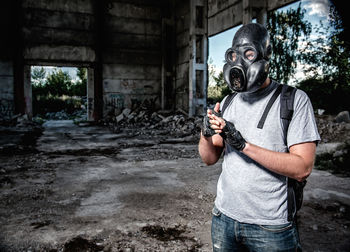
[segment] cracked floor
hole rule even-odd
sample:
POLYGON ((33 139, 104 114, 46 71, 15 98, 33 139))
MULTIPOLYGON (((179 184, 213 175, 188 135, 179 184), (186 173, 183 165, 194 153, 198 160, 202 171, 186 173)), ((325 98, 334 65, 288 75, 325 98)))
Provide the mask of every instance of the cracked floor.
MULTIPOLYGON (((79 127, 70 121, 48 121, 43 132, 32 151, 19 153, 0 155, 0 202, 0 251, 211 251, 210 229, 211 219, 211 211, 215 197, 216 183, 220 173, 221 160, 217 165, 207 167, 201 161, 198 154, 196 137, 177 139, 154 132, 150 134, 138 134, 137 130, 127 129, 117 134, 111 133, 108 129, 98 126, 79 127)), ((325 171, 319 171, 315 169, 310 177, 306 188, 304 205, 299 214, 300 230, 304 251, 346 251, 350 246, 349 236, 350 220, 350 179, 346 177, 337 177, 325 171)))

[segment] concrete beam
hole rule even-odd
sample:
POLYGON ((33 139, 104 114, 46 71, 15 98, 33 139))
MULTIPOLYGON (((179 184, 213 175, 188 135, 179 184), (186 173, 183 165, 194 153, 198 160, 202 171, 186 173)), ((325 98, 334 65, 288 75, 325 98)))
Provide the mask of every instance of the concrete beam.
POLYGON ((106 39, 104 43, 105 45, 106 46, 124 49, 138 49, 151 50, 155 50, 159 51, 159 49, 161 46, 161 37, 159 34, 155 35, 147 34, 142 34, 122 33, 114 32, 112 33, 106 34, 106 39))
POLYGON ((92 46, 94 43, 94 37, 92 31, 82 30, 69 30, 65 29, 65 30, 55 28, 37 27, 23 27, 22 31, 24 39, 27 45, 39 44, 62 45, 92 46))
POLYGON ((266 7, 267 11, 271 11, 292 3, 297 1, 295 0, 262 0, 264 1, 258 0, 209 0, 208 5, 208 35, 212 36, 241 24, 248 21, 259 16, 259 20, 263 20, 264 12, 259 11, 266 7))
POLYGON ((136 17, 140 19, 149 20, 161 20, 162 15, 162 11, 160 7, 158 6, 153 6, 141 4, 135 4, 127 2, 115 2, 110 6, 112 7, 108 10, 108 14, 117 17, 131 18, 133 19, 136 17))
POLYGON ((121 33, 132 34, 155 35, 161 35, 161 22, 159 21, 139 19, 140 18, 134 18, 116 17, 110 16, 106 18, 106 22, 105 26, 108 31, 108 32, 121 33))
POLYGON ((139 50, 133 49, 124 49, 113 47, 109 48, 104 48, 103 53, 104 64, 125 64, 146 65, 150 65, 159 66, 161 63, 161 56, 162 58, 161 52, 155 50, 137 49, 139 50))
POLYGON ((154 95, 159 94, 160 90, 160 84, 159 86, 160 79, 151 80, 147 80, 131 79, 127 78, 129 79, 104 79, 103 84, 104 93, 116 93, 133 94, 137 94, 141 95, 146 94, 152 94, 154 95))
POLYGON ((95 52, 91 47, 79 46, 72 46, 64 45, 60 46, 48 45, 39 45, 37 46, 29 46, 25 48, 24 53, 24 59, 27 60, 43 61, 48 62, 52 61, 57 62, 61 61, 64 62, 94 62, 96 57, 95 52))
POLYGON ((25 0, 22 4, 23 8, 32 9, 40 9, 56 11, 69 12, 80 13, 91 14, 93 13, 92 2, 93 1, 81 0, 62 0, 58 1, 36 0, 25 0))
POLYGON ((104 64, 103 67, 103 75, 105 79, 112 79, 116 77, 120 79, 124 79, 145 80, 159 80, 161 76, 161 66, 143 65, 139 65, 129 64, 131 65, 123 64, 104 64))
POLYGON ((93 30, 95 26, 95 20, 94 16, 90 14, 80 13, 75 13, 56 11, 51 11, 40 9, 25 9, 23 16, 23 25, 29 29, 32 27, 40 26, 39 27, 55 28, 73 30, 93 30))

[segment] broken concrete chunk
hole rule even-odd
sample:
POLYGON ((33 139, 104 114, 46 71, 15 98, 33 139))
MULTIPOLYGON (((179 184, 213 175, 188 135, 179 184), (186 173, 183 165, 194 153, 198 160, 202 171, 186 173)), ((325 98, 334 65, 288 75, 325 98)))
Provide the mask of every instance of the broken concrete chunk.
POLYGON ((116 119, 117 123, 121 122, 124 118, 124 114, 122 113, 116 117, 116 119))
POLYGON ((127 108, 125 108, 122 112, 123 115, 127 117, 128 117, 131 112, 131 110, 127 108))
POLYGON ((349 111, 344 111, 340 112, 336 117, 335 120, 337 123, 343 123, 341 122, 350 123, 350 120, 349 111))

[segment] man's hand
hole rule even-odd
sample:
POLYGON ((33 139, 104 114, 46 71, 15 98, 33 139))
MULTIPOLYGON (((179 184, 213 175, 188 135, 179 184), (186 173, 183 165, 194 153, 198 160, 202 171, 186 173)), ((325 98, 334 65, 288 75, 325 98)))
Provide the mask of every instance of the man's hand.
POLYGON ((227 121, 220 116, 214 115, 216 114, 212 114, 207 116, 210 118, 209 123, 211 124, 211 128, 215 130, 216 133, 219 133, 226 142, 233 147, 238 150, 241 151, 243 150, 246 144, 246 142, 239 131, 235 128, 234 124, 228 121, 227 121))
POLYGON ((211 127, 210 118, 208 118, 212 115, 214 115, 218 117, 221 117, 221 114, 219 110, 220 108, 220 103, 216 103, 214 110, 215 111, 208 109, 207 113, 204 117, 203 119, 202 132, 203 136, 208 137, 210 137, 216 134, 217 134, 213 128, 211 127))
POLYGON ((225 139, 227 143, 239 151, 241 151, 245 148, 246 144, 246 142, 239 131, 235 128, 234 124, 228 121, 225 121, 226 123, 223 129, 222 128, 222 132, 220 135, 225 139))

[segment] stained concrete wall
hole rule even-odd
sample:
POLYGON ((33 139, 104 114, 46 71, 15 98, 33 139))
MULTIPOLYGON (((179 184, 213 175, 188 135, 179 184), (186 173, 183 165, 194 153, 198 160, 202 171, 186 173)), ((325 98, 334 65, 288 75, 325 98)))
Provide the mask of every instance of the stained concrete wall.
POLYGON ((11 61, 1 60, 0 63, 0 91, 1 89, 0 96, 0 118, 3 118, 8 119, 12 117, 14 112, 14 89, 13 62, 11 61))
POLYGON ((175 66, 176 70, 175 83, 176 96, 175 96, 177 107, 183 109, 187 112, 189 105, 189 100, 188 96, 189 92, 189 71, 190 49, 189 45, 190 35, 190 2, 185 0, 181 0, 177 1, 176 8, 176 16, 175 20, 176 26, 176 50, 177 54, 175 66))
POLYGON ((192 115, 205 112, 207 77, 207 37, 239 24, 246 16, 246 21, 261 10, 277 8, 294 1, 286 0, 281 1, 273 0, 260 1, 256 0, 136 0, 15 0, 2 2, 0 10, 0 29, 4 35, 0 41, 0 116, 5 113, 9 116, 18 113, 31 113, 31 95, 28 71, 30 65, 80 66, 89 68, 88 101, 90 119, 98 120, 109 114, 119 114, 123 108, 133 108, 141 104, 158 109, 172 110, 181 109, 192 115))
POLYGON ((124 107, 134 108, 142 104, 146 104, 150 106, 160 107, 161 81, 162 53, 161 49, 162 37, 162 20, 166 7, 166 1, 116 1, 110 1, 105 17, 103 49, 102 55, 103 67, 103 85, 104 107, 104 114, 112 112, 119 114, 124 107))
POLYGON ((215 35, 221 32, 234 27, 243 23, 250 22, 253 18, 257 18, 261 14, 261 10, 270 11, 280 8, 291 3, 296 2, 295 0, 208 0, 208 35, 211 36, 215 35))
POLYGON ((14 58, 16 57, 15 52, 15 43, 14 43, 16 35, 15 30, 12 28, 17 25, 13 14, 15 8, 15 4, 6 1, 3 3, 1 3, 0 14, 0 29, 2 34, 0 41, 0 118, 8 119, 12 117, 14 113, 15 108, 14 97, 14 58))

